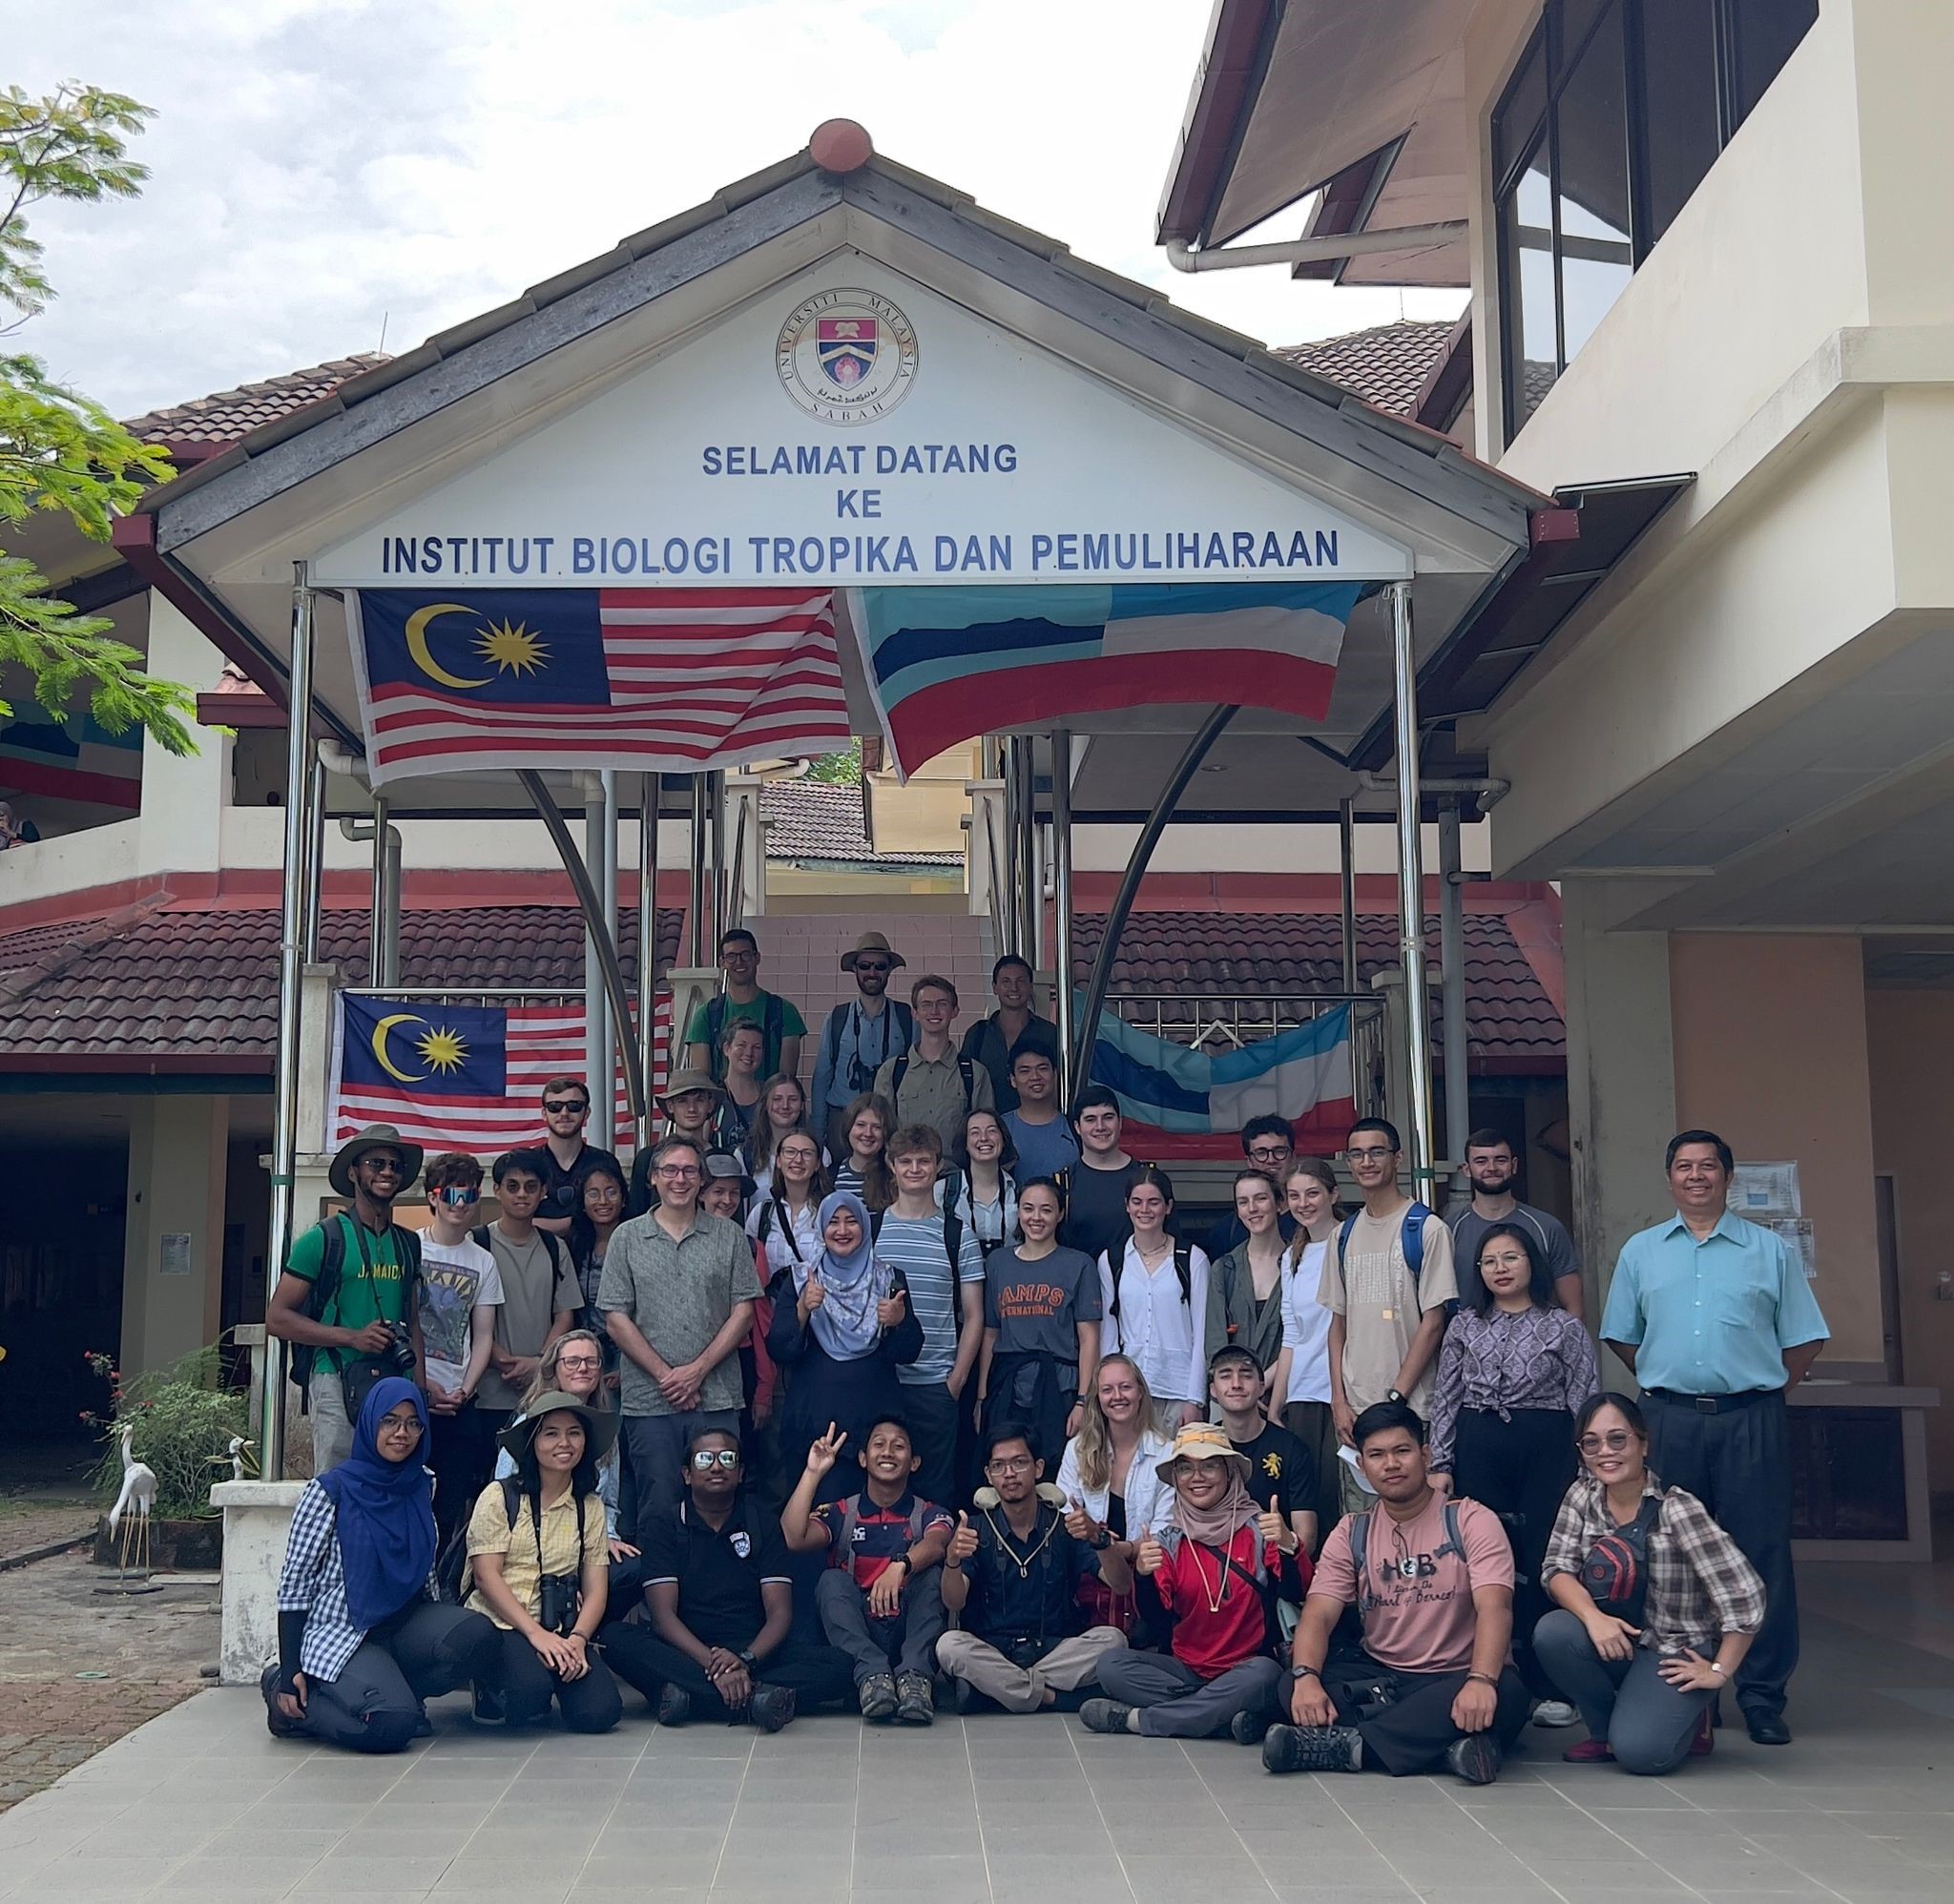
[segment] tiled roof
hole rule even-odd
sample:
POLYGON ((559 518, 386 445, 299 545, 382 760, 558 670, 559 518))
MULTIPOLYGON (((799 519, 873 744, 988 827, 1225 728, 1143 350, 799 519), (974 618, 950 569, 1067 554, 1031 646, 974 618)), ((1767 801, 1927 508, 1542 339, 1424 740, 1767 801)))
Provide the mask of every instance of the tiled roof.
POLYGON ((768 781, 761 788, 761 811, 767 824, 767 854, 771 859, 866 864, 890 863, 915 866, 960 866, 961 853, 897 853, 876 848, 867 838, 863 825, 863 796, 860 784, 832 784, 803 778, 768 781))
POLYGON ((1393 415, 1411 416, 1429 376, 1440 362, 1456 325, 1455 321, 1400 321, 1334 337, 1275 349, 1275 355, 1343 385, 1373 405, 1393 415))
MULTIPOLYGON (((0 936, 0 1066, 31 1057, 129 1058, 132 1069, 230 1059, 243 1071, 266 1066, 276 1039, 280 916, 270 909, 182 911, 153 905, 114 915, 0 936)), ((406 912, 401 927, 402 985, 580 991, 584 981, 582 916, 570 906, 509 906, 406 912)), ((364 911, 328 911, 322 921, 321 955, 344 966, 355 983, 365 983, 368 921, 364 911)), ((661 908, 658 938, 660 970, 677 957, 681 914, 661 908)), ((635 981, 635 910, 626 909, 621 925, 622 962, 628 983, 635 981)))
MULTIPOLYGON (((1111 990, 1116 993, 1169 993, 1194 1004, 1203 995, 1281 996, 1341 990, 1341 920, 1333 914, 1137 912, 1130 917, 1113 967, 1111 990)), ((1465 917, 1469 1056, 1475 1066, 1565 1062, 1566 1025, 1504 914, 1468 911, 1465 917)), ((1375 973, 1398 962, 1398 921, 1389 915, 1361 914, 1357 920, 1360 984, 1366 991, 1375 973)), ((1105 930, 1104 914, 1085 914, 1074 919, 1074 970, 1084 983, 1105 930)), ((1435 917, 1426 921, 1427 956, 1437 970, 1440 927, 1435 917)), ((1433 1040, 1443 1033, 1438 989, 1434 987, 1433 1040)))
POLYGON ((390 361, 385 354, 366 353, 320 364, 162 408, 128 422, 127 428, 145 440, 167 444, 229 445, 262 424, 283 417, 327 396, 346 381, 390 361))

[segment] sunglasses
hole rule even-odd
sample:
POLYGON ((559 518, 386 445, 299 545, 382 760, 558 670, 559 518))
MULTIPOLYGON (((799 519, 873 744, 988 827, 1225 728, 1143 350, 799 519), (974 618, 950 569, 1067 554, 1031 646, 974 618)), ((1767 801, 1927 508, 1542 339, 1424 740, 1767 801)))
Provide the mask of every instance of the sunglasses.
POLYGON ((877 975, 887 976, 893 968, 885 963, 858 959, 855 962, 854 969, 858 974, 877 975))
POLYGON ((1624 1451, 1630 1445, 1631 1436, 1625 1431, 1612 1431, 1604 1436, 1591 1434, 1581 1436, 1576 1444, 1580 1453, 1591 1456, 1604 1451, 1617 1453, 1624 1451))
POLYGON ((467 1208, 478 1202, 480 1193, 478 1190, 456 1187, 446 1187, 437 1193, 441 1202, 450 1208, 467 1208))
POLYGON ((588 1103, 581 1101, 555 1100, 544 1102, 543 1108, 546 1114, 554 1115, 571 1113, 582 1114, 590 1110, 588 1103))
POLYGON ((716 1467, 729 1472, 738 1466, 740 1461, 739 1452, 733 1449, 696 1450, 691 1455, 691 1465, 696 1472, 706 1473, 716 1467))

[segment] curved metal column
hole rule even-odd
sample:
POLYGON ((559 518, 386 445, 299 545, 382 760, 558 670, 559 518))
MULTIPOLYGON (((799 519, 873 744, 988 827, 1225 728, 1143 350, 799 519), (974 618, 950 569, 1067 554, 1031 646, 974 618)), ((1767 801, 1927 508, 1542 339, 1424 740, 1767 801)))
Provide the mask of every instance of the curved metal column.
POLYGON ((1420 815, 1421 791, 1416 665, 1409 582, 1388 584, 1393 633, 1394 693, 1394 741, 1397 781, 1401 962, 1403 971, 1410 1129, 1403 1133, 1410 1157, 1413 1196, 1430 1206, 1434 1203, 1433 1133, 1430 1059, 1430 1011, 1425 966, 1420 815))

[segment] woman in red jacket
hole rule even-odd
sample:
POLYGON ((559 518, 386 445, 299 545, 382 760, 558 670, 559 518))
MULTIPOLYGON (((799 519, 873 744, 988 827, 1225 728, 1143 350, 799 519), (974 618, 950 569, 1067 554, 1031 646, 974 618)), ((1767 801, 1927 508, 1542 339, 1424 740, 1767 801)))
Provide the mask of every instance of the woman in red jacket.
MULTIPOLYGON (((1167 1527, 1141 1530, 1130 1570, 1146 1580, 1172 1628, 1171 1651, 1107 1654, 1097 1675, 1107 1696, 1087 1701, 1079 1716, 1093 1732, 1207 1738, 1229 1731, 1242 1743, 1258 1742, 1271 1720, 1282 1671, 1275 1656, 1277 1598, 1301 1600, 1311 1567, 1276 1499, 1259 1508, 1247 1490, 1251 1464, 1217 1425, 1195 1423, 1183 1427, 1157 1472, 1174 1492, 1167 1527)), ((1106 1583, 1117 1594, 1130 1585, 1129 1565, 1111 1548, 1100 1559, 1106 1583)))

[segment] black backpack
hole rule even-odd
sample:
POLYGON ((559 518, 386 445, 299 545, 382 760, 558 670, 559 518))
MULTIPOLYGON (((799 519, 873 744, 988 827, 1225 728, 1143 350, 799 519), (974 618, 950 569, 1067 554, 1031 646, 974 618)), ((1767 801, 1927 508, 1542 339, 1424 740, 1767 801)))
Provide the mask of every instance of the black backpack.
MULTIPOLYGON (((1112 1272, 1112 1298, 1109 1311, 1111 1318, 1117 1324, 1120 1317, 1120 1282, 1125 1252, 1133 1239, 1133 1233, 1130 1231, 1121 1235, 1107 1252, 1108 1265, 1112 1272)), ((1173 1240, 1173 1259, 1184 1306, 1192 1308, 1192 1245, 1176 1238, 1173 1240)))
MULTIPOLYGON (((544 1243, 553 1277, 561 1271, 562 1252, 557 1236, 548 1231, 538 1230, 535 1233, 544 1243)), ((491 1226, 484 1224, 469 1231, 470 1240, 492 1253, 491 1226)))
MULTIPOLYGON (((974 1092, 974 1061, 968 1055, 960 1053, 956 1061, 963 1087, 966 1112, 969 1111, 974 1092)), ((890 1097, 897 1105, 900 1115, 899 1100, 902 1085, 911 1062, 912 1051, 905 1051, 895 1060, 891 1077, 890 1097)))
MULTIPOLYGON (((708 1050, 710 1073, 716 1082, 724 1082, 724 1056, 719 1047, 719 1041, 728 1020, 731 1002, 722 991, 708 1000, 704 1007, 705 1043, 708 1050)), ((760 1023, 766 1053, 778 1053, 784 1036, 784 1013, 781 998, 767 991, 760 1023)))
MULTIPOLYGON (((961 1246, 964 1231, 963 1221, 946 1199, 941 1211, 944 1242, 948 1268, 953 1283, 957 1280, 961 1246)), ((870 1219, 870 1243, 879 1239, 887 1210, 872 1212, 870 1219)))
MULTIPOLYGON (((436 1561, 436 1584, 438 1597, 444 1604, 463 1604, 472 1583, 468 1554, 468 1521, 463 1521, 436 1561)), ((513 1530, 517 1523, 523 1496, 520 1476, 511 1475, 499 1478, 509 1529, 513 1530)), ((576 1500, 578 1532, 578 1574, 580 1579, 585 1553, 582 1500, 576 1500)), ((540 1518, 534 1517, 539 1565, 541 1558, 540 1518)))
MULTIPOLYGON (((1368 1540, 1371 1523, 1379 1509, 1373 1507, 1351 1516, 1350 1551, 1357 1586, 1357 1607, 1361 1617, 1375 1604, 1366 1569, 1368 1540)), ((1442 1517, 1445 1539, 1430 1558, 1435 1563, 1449 1555, 1465 1556, 1460 1521, 1460 1503, 1448 1497, 1443 1503, 1442 1517)))
MULTIPOLYGON (((336 1300, 343 1275, 346 1253, 346 1225, 358 1219, 342 1211, 322 1223, 322 1257, 320 1271, 312 1285, 302 1312, 311 1320, 322 1321, 336 1300)), ((421 1272, 421 1249, 419 1233, 398 1225, 389 1225, 388 1238, 398 1259, 405 1266, 405 1315, 411 1317, 414 1293, 421 1272)), ((288 1344, 287 1376, 309 1399, 309 1382, 319 1349, 317 1345, 293 1341, 288 1344)))

